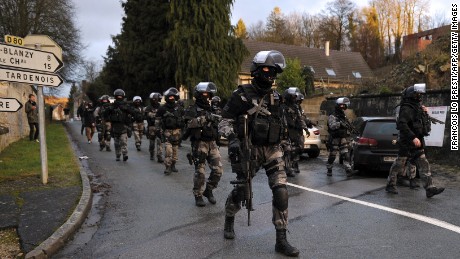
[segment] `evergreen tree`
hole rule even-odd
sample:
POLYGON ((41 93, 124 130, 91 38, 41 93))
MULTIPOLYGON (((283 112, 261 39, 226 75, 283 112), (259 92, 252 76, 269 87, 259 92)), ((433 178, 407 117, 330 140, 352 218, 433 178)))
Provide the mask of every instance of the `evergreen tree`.
POLYGON ((277 81, 276 79, 277 87, 277 91, 282 92, 286 89, 290 87, 297 87, 300 89, 304 89, 305 87, 305 82, 303 78, 302 79, 302 74, 300 61, 298 58, 292 59, 287 58, 286 61, 286 67, 283 71, 283 73, 279 74, 277 81))
POLYGON ((105 66, 102 72, 102 82, 97 82, 100 89, 104 89, 103 84, 111 91, 121 87, 125 92, 128 98, 138 95, 147 100, 150 93, 155 91, 161 93, 170 87, 175 86, 171 60, 170 53, 165 46, 165 39, 167 38, 170 28, 167 15, 170 9, 170 3, 166 0, 154 0, 150 1, 134 0, 129 0, 121 4, 125 12, 125 16, 123 19, 121 35, 113 36, 114 48, 109 47, 105 61, 105 66))
POLYGON ((248 53, 241 39, 235 38, 230 22, 231 5, 233 4, 233 0, 226 0, 216 1, 212 0, 190 1, 171 0, 170 24, 172 29, 167 41, 167 46, 173 53, 174 60, 176 85, 183 85, 188 89, 190 94, 197 83, 204 81, 212 81, 218 86, 218 96, 228 97, 235 88, 237 76, 243 59, 248 53))

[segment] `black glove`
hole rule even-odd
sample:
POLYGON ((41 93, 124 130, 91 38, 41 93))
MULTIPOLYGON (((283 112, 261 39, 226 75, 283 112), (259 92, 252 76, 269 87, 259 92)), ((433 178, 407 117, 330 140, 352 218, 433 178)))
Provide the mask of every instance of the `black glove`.
POLYGON ((239 139, 233 134, 227 138, 229 139, 228 146, 228 152, 229 156, 239 156, 241 153, 241 144, 239 139))

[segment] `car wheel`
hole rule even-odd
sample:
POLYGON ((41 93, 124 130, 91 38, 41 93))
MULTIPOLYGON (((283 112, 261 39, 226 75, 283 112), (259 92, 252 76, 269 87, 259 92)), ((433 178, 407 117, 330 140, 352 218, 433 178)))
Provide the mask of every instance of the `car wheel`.
POLYGON ((307 152, 307 153, 310 158, 317 158, 319 156, 320 152, 320 150, 318 149, 314 149, 307 152))

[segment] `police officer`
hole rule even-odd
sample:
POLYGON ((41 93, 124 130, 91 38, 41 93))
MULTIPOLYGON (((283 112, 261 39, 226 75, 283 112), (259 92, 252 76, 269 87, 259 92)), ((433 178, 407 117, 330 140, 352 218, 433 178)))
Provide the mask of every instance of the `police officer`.
POLYGON ((111 137, 110 132, 111 128, 111 124, 103 115, 104 111, 110 104, 108 95, 104 95, 99 98, 99 104, 96 108, 94 112, 94 116, 96 119, 96 127, 98 134, 98 140, 100 147, 100 151, 103 151, 105 147, 107 151, 111 151, 110 144, 111 137))
MULTIPOLYGON (((399 131, 399 150, 397 159, 392 164, 388 178, 388 183, 385 189, 387 193, 397 194, 396 183, 398 175, 401 175, 405 168, 408 158, 412 164, 416 164, 423 182, 427 197, 430 198, 443 192, 444 188, 434 186, 432 178, 429 163, 425 156, 424 149, 425 146, 424 137, 429 135, 431 128, 431 123, 428 119, 427 108, 421 104, 422 96, 426 91, 426 84, 416 84, 405 89, 397 120, 397 128, 399 131)), ((415 185, 415 174, 411 173, 410 178, 411 185, 415 185)))
POLYGON ((184 141, 189 135, 191 141, 193 162, 195 166, 193 193, 195 197, 195 202, 196 206, 203 207, 205 203, 202 196, 205 196, 212 205, 217 203, 212 191, 217 187, 223 172, 220 153, 216 141, 218 136, 217 131, 220 116, 213 113, 209 102, 211 98, 217 91, 216 85, 211 82, 200 82, 195 88, 194 92, 195 102, 193 105, 189 106, 185 113, 185 118, 187 121, 187 130, 183 137, 184 141), (206 161, 208 162, 211 172, 206 182, 206 188, 202 191, 205 184, 206 161))
POLYGON ((346 97, 341 97, 336 100, 335 109, 333 113, 329 115, 328 120, 329 146, 330 151, 327 163, 327 176, 332 176, 332 172, 333 164, 336 158, 338 151, 342 161, 345 168, 347 177, 352 177, 352 171, 348 152, 349 148, 348 137, 350 136, 349 131, 350 130, 348 125, 351 125, 346 116, 344 111, 347 109, 350 104, 350 100, 346 97))
POLYGON ((181 130, 184 125, 183 116, 183 111, 177 103, 179 99, 179 92, 176 88, 172 87, 164 92, 165 104, 160 107, 157 112, 156 117, 155 125, 159 125, 156 135, 164 139, 165 147, 165 160, 164 158, 165 169, 164 173, 168 176, 172 172, 178 172, 175 166, 178 159, 178 147, 181 136, 181 130))
POLYGON ((135 112, 133 119, 133 123, 132 126, 135 140, 135 144, 137 151, 141 151, 142 138, 144 131, 144 110, 142 106, 142 98, 139 96, 134 96, 133 99, 132 107, 135 112))
POLYGON ((283 95, 283 109, 287 124, 287 132, 289 144, 284 145, 285 152, 284 154, 286 165, 287 176, 293 177, 296 175, 293 173, 301 173, 298 166, 298 162, 300 159, 300 154, 302 150, 304 142, 303 131, 309 132, 308 130, 302 110, 299 104, 299 100, 303 99, 303 95, 297 87, 291 87, 286 89, 283 95))
POLYGON ((115 101, 105 110, 103 115, 111 122, 111 134, 114 138, 116 161, 120 161, 121 154, 123 157, 123 161, 127 161, 128 159, 127 141, 128 137, 128 128, 132 125, 131 116, 134 116, 134 112, 124 99, 125 97, 125 92, 121 89, 116 89, 114 92, 115 101))
POLYGON ((84 108, 83 113, 83 119, 85 127, 85 133, 87 138, 88 144, 92 144, 92 139, 96 129, 96 120, 94 114, 95 108, 92 102, 87 102, 84 108))
POLYGON ((160 93, 153 92, 149 95, 150 103, 144 110, 145 117, 147 121, 148 125, 149 150, 150 154, 150 160, 154 160, 155 152, 155 146, 157 151, 157 159, 158 163, 163 163, 162 149, 162 145, 161 138, 157 138, 156 132, 158 127, 155 123, 155 119, 157 111, 160 107, 160 101, 162 97, 160 93))
MULTIPOLYGON (((268 177, 269 186, 273 194, 272 198, 273 214, 272 221, 276 230, 276 241, 275 250, 289 256, 298 256, 299 251, 288 243, 286 236, 286 232, 288 221, 288 191, 286 186, 287 180, 283 158, 283 152, 280 145, 283 135, 284 122, 280 102, 280 94, 271 88, 277 75, 282 72, 285 66, 285 58, 280 52, 272 50, 258 52, 253 60, 250 71, 253 78, 250 84, 240 86, 232 95, 222 111, 222 120, 219 124, 219 132, 229 140, 228 150, 231 161, 232 171, 237 174, 237 180, 246 179, 247 175, 252 178, 260 167, 264 168, 268 177), (248 166, 248 162, 252 162, 254 170, 249 173, 242 169, 248 166), (246 154, 249 148, 252 157, 242 157, 242 149, 246 154), (245 143, 245 139, 253 143, 245 143)), ((225 207, 226 212, 224 230, 224 238, 231 239, 235 238, 234 227, 234 216, 241 209, 241 205, 247 191, 248 184, 236 184, 234 189, 228 196, 225 207)))

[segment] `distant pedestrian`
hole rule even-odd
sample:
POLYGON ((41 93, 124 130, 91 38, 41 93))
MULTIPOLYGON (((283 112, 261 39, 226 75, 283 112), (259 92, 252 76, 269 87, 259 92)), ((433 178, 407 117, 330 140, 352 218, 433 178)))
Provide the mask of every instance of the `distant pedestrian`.
POLYGON ((84 130, 85 126, 83 113, 86 103, 84 100, 80 105, 77 110, 77 117, 79 117, 81 121, 82 125, 81 123, 81 135, 83 135, 84 130))
POLYGON ((86 135, 88 144, 91 144, 93 136, 96 130, 96 120, 94 115, 94 111, 95 109, 92 102, 87 102, 84 108, 82 116, 84 122, 85 130, 86 135))
POLYGON ((143 136, 145 126, 144 123, 144 109, 142 106, 142 98, 139 96, 134 96, 132 104, 132 108, 135 112, 133 119, 132 128, 134 135, 135 140, 135 144, 137 151, 141 151, 142 138, 143 136))
POLYGON ((29 94, 29 100, 26 102, 25 107, 25 111, 27 115, 28 122, 30 130, 29 136, 29 140, 39 142, 38 137, 39 133, 39 129, 38 108, 36 101, 36 98, 34 94, 29 94))

